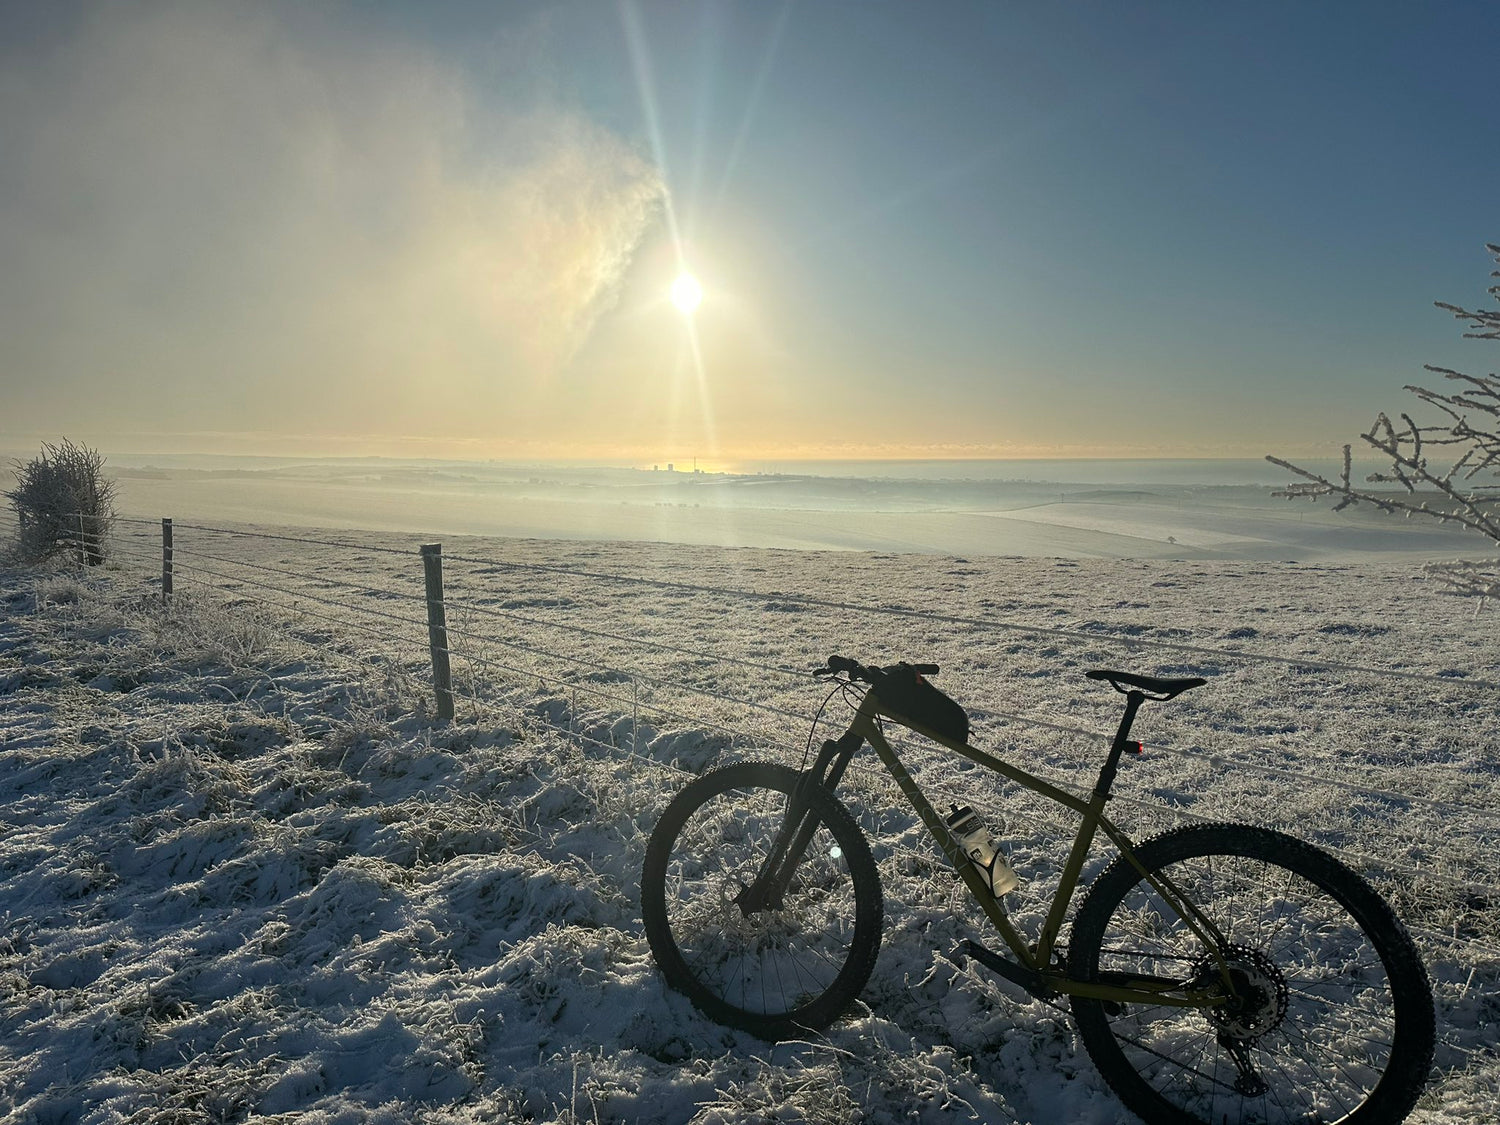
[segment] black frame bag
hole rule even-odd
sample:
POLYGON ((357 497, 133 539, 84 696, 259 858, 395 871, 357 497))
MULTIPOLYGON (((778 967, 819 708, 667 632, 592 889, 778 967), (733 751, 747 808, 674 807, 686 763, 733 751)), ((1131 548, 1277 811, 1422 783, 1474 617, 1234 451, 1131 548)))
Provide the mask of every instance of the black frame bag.
POLYGON ((882 678, 873 688, 884 707, 922 726, 966 745, 970 729, 969 718, 961 705, 934 686, 908 663, 902 663, 885 669, 882 678))

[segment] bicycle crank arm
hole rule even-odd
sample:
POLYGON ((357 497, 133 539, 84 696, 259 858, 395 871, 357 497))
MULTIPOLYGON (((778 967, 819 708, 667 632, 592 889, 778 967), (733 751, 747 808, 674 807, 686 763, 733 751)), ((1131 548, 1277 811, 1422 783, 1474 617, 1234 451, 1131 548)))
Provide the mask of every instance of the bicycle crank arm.
POLYGON ((972 940, 966 939, 958 947, 950 959, 958 959, 966 956, 971 957, 1002 977, 1019 986, 1035 997, 1043 999, 1053 998, 1056 994, 1041 974, 1017 962, 1001 956, 972 940))

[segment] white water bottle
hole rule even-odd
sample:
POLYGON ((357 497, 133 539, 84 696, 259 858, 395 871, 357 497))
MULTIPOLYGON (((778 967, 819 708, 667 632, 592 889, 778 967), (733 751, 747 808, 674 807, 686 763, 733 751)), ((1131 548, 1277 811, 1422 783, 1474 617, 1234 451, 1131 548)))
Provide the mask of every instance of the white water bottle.
POLYGON ((1015 889, 1019 883, 1019 878, 1006 862, 984 825, 970 807, 950 804, 951 812, 945 819, 946 825, 964 854, 975 866, 993 894, 998 897, 1015 889))

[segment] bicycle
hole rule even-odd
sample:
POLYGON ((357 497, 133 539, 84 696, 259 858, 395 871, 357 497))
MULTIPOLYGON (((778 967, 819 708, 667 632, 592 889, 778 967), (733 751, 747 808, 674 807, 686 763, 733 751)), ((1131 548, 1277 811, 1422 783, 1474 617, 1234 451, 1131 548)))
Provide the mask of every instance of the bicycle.
POLYGON ((1208 681, 1105 670, 1086 672, 1126 696, 1123 715, 1091 794, 1083 798, 968 744, 968 715, 928 681, 936 665, 867 666, 835 655, 817 673, 863 695, 843 736, 825 741, 807 769, 753 761, 729 765, 696 777, 667 806, 650 836, 642 876, 642 917, 651 950, 668 984, 712 1019, 774 1041, 825 1028, 849 1008, 872 975, 885 905, 869 843, 834 791, 854 756, 868 742, 1010 951, 1007 957, 971 940, 956 950, 1041 999, 1068 1004, 1084 1046, 1103 1078, 1127 1107, 1148 1122, 1399 1122, 1416 1104, 1432 1061, 1436 1019, 1427 974, 1413 942, 1391 908, 1364 879, 1327 853, 1285 834, 1253 826, 1213 823, 1173 829, 1137 845, 1104 813, 1122 756, 1142 750, 1129 736, 1138 710, 1147 701, 1163 702, 1208 681), (1029 943, 1010 920, 982 848, 971 856, 950 824, 928 801, 882 732, 882 719, 900 724, 1082 817, 1040 932, 1029 943), (1091 883, 1074 916, 1067 946, 1058 942, 1091 845, 1101 831, 1119 853, 1091 883))

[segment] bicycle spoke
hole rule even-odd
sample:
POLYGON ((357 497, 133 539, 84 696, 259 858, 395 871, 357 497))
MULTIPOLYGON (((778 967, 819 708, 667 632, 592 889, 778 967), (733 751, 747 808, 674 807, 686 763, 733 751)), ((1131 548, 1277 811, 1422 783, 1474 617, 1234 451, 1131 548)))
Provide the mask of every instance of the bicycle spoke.
POLYGON ((1161 951, 1135 949, 1108 948, 1099 950, 1103 953, 1110 953, 1122 956, 1132 957, 1143 960, 1168 960, 1189 963, 1195 961, 1195 957, 1161 951))
MULTIPOLYGON (((1305 1043, 1308 1048, 1315 1052, 1334 1066, 1348 1079, 1350 1085, 1357 1089, 1367 1090, 1373 1088, 1374 1082, 1364 1082, 1357 1079, 1349 1071, 1345 1065, 1343 1057, 1325 1045, 1314 1041, 1306 1035, 1305 1031, 1296 1027, 1295 1032, 1298 1039, 1305 1043)), ((1328 1085, 1331 1093, 1332 1087, 1328 1085)), ((1323 1079, 1326 1086, 1327 1080, 1323 1079)))
POLYGON ((1408 940, 1358 876, 1305 845, 1263 830, 1218 826, 1177 830, 1155 840, 1159 858, 1147 864, 1217 926, 1227 944, 1211 950, 1135 868, 1120 863, 1100 877, 1109 894, 1090 893, 1072 933, 1070 968, 1087 952, 1075 971, 1177 975, 1190 987, 1228 986, 1229 996, 1212 1008, 1132 1004, 1128 1018, 1109 1018, 1102 1002, 1075 998, 1073 1007, 1090 1053, 1136 1112, 1149 1120, 1173 1112, 1198 1120, 1284 1125, 1346 1116, 1376 1100, 1395 1107, 1394 1121, 1410 1107, 1426 1071, 1422 1002, 1408 1010, 1416 1021, 1416 1048, 1397 1059, 1394 1044, 1401 1015, 1397 970, 1421 988, 1425 982, 1408 940), (1391 1084, 1381 1079, 1395 1070, 1401 1076, 1391 1084))
POLYGON ((1232 1084, 1220 1082, 1211 1075, 1195 1069, 1186 1067, 1178 1060, 1173 1057, 1155 1049, 1142 1041, 1126 1036, 1117 1036, 1124 1042, 1128 1043, 1160 1060, 1177 1066, 1185 1070, 1190 1070, 1212 1083, 1216 1083, 1228 1089, 1233 1089, 1232 1084))
MULTIPOLYGON (((1314 1067, 1311 1062, 1304 1059, 1308 1064, 1308 1074, 1337 1102, 1341 1112, 1345 1116, 1349 1115, 1352 1106, 1341 1098, 1337 1088, 1325 1077, 1326 1072, 1325 1068, 1314 1067)), ((1371 1088, 1355 1081, 1336 1056, 1324 1049, 1317 1049, 1317 1045, 1308 1040, 1308 1046, 1318 1050, 1320 1054, 1330 1061, 1350 1080, 1350 1086, 1368 1094, 1371 1088)))
POLYGON ((843 972, 858 947, 866 975, 878 940, 878 876, 856 824, 827 794, 810 798, 807 842, 781 875, 783 886, 757 888, 776 892, 762 908, 746 911, 740 904, 765 873, 767 858, 786 837, 785 810, 799 775, 783 767, 747 764, 729 767, 689 785, 674 823, 671 805, 663 819, 672 824, 666 849, 656 844, 657 883, 649 906, 643 877, 643 915, 652 914, 646 930, 660 962, 665 955, 671 979, 685 983, 696 1002, 727 1022, 790 1033, 805 1025, 822 1026, 843 1007, 844 990, 857 991, 864 981, 843 972), (857 925, 856 859, 873 895, 864 900, 876 910, 857 925), (811 1025, 798 1014, 813 1011, 811 1025))
MULTIPOLYGON (((1361 1033, 1345 1031, 1344 1034, 1346 1038, 1358 1039, 1366 1043, 1381 1047, 1388 1053, 1393 1047, 1393 1042, 1388 1039, 1377 1039, 1361 1033)), ((1299 1018, 1292 1017, 1293 1022, 1298 1026, 1304 1028, 1311 1026, 1299 1018)))
POLYGON ((1295 996, 1301 1000, 1331 1008, 1346 1006, 1342 1002, 1331 997, 1323 996, 1297 988, 1288 985, 1288 992, 1290 996, 1295 996))
POLYGON ((1183 1081, 1192 1089, 1192 1075, 1204 1076, 1204 1072, 1198 1069, 1202 1063, 1208 1049, 1208 1041, 1206 1037, 1199 1047, 1198 1053, 1191 1066, 1180 1065, 1175 1080, 1183 1081))
MULTIPOLYGON (((1282 1098, 1283 1089, 1290 1093, 1301 1089, 1302 1084, 1290 1076, 1280 1061, 1273 1058, 1271 1064, 1285 1081, 1284 1084, 1271 1084, 1267 1095, 1273 1098, 1285 1117, 1291 1120, 1291 1112, 1282 1098)), ((1311 1098, 1302 1093, 1300 1100, 1308 1110, 1313 1110, 1313 1102, 1311 1098)))

